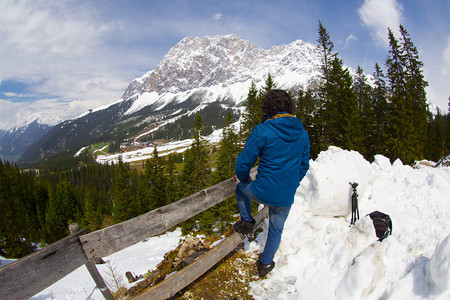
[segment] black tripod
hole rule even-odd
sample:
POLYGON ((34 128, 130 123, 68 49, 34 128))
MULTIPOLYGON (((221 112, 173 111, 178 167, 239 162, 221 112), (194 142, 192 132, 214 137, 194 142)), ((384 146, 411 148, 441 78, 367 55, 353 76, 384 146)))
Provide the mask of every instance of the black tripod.
POLYGON ((358 194, 356 188, 357 190, 358 183, 354 182, 355 183, 348 183, 351 185, 352 189, 352 194, 351 198, 352 202, 352 213, 351 222, 350 226, 355 224, 356 220, 360 219, 359 218, 358 198, 358 194))

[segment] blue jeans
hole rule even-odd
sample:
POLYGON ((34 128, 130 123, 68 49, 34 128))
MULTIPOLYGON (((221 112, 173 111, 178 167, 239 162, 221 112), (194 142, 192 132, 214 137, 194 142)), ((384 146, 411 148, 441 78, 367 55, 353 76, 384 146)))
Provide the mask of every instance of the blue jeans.
POLYGON ((263 204, 269 207, 269 229, 266 244, 263 252, 260 257, 261 262, 264 264, 268 264, 272 262, 275 254, 279 247, 284 226, 286 220, 290 211, 290 207, 281 207, 265 204, 254 196, 251 190, 251 181, 247 182, 239 182, 236 187, 236 196, 241 218, 243 221, 250 222, 253 220, 252 216, 250 200, 260 204, 263 204))

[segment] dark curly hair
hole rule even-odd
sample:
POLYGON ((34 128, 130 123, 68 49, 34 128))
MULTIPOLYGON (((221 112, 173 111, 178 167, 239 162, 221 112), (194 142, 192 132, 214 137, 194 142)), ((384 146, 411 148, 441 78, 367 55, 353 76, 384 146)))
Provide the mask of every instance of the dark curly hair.
POLYGON ((262 119, 263 121, 280 112, 286 112, 294 115, 294 103, 291 97, 286 91, 277 89, 273 89, 266 92, 262 99, 262 119))

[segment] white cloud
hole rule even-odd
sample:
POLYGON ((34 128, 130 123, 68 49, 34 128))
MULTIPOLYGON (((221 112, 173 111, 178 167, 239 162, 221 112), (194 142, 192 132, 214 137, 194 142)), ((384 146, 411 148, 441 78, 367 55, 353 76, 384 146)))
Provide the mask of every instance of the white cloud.
POLYGON ((3 93, 6 97, 13 98, 25 97, 27 95, 21 94, 20 94, 13 92, 6 92, 4 93, 3 93))
POLYGON ((39 110, 41 104, 37 103, 27 103, 27 105, 23 105, 19 103, 14 103, 1 99, 0 100, 0 107, 2 108, 0 111, 0 129, 6 130, 12 127, 26 125, 34 117, 39 113, 41 122, 51 125, 55 125, 62 121, 54 113, 59 105, 62 103, 57 103, 46 100, 42 100, 48 105, 53 105, 53 115, 49 110, 46 114, 39 110))
POLYGON ((436 107, 440 107, 441 112, 447 113, 448 109, 448 104, 450 93, 450 88, 449 84, 450 80, 450 36, 446 33, 441 44, 435 44, 431 46, 427 45, 426 50, 421 55, 424 65, 423 69, 425 80, 429 81, 429 85, 426 89, 427 97, 432 104, 432 111, 435 111, 436 107))
POLYGON ((355 40, 356 42, 357 38, 357 37, 352 34, 351 34, 346 38, 345 43, 345 47, 347 47, 349 43, 353 40, 355 40))
POLYGON ((450 36, 448 36, 447 41, 447 43, 446 47, 443 52, 442 56, 443 64, 442 68, 444 76, 445 75, 450 75, 450 36))
POLYGON ((220 20, 223 16, 223 14, 221 13, 218 13, 214 14, 213 18, 216 20, 220 20))
POLYGON ((20 106, 11 102, 4 100, 0 99, 0 107, 2 108, 0 111, 0 129, 7 129, 11 127, 10 125, 15 123, 15 118, 16 112, 20 107, 20 106))
POLYGON ((401 24, 403 18, 402 13, 403 9, 402 5, 395 0, 365 0, 362 6, 358 9, 358 13, 362 22, 370 29, 372 37, 380 44, 386 46, 388 45, 388 27, 394 32, 398 31, 399 24, 401 24))
POLYGON ((1 32, 2 41, 5 43, 2 47, 2 52, 11 49, 8 54, 12 54, 17 51, 17 54, 33 55, 40 54, 44 60, 49 57, 55 57, 62 56, 66 58, 76 58, 87 54, 97 45, 102 34, 106 33, 111 26, 110 24, 96 24, 90 15, 88 10, 82 8, 74 9, 68 1, 60 1, 49 4, 43 1, 25 1, 4 2, 0 7, 0 18, 3 29, 1 32))
MULTIPOLYGON (((18 1, 0 1, 0 53, 0 80, 17 80, 25 83, 31 93, 53 98, 51 107, 45 105, 45 101, 27 102, 27 109, 20 109, 16 106, 4 105, 0 106, 0 116, 7 116, 1 121, 3 125, 11 123, 11 126, 22 125, 19 117, 14 121, 15 112, 27 113, 31 108, 51 114, 58 114, 62 117, 68 118, 78 115, 87 109, 113 102, 120 98, 130 79, 130 70, 124 70, 124 55, 113 46, 107 44, 108 39, 113 38, 121 29, 121 24, 117 22, 103 21, 97 16, 93 7, 89 7, 90 3, 82 3, 71 1, 49 1, 18 0, 18 1), (8 109, 12 109, 13 113, 8 113, 8 109), (75 104, 71 105, 72 100, 75 104)), ((14 94, 13 91, 6 91, 5 97, 23 97, 32 95, 14 94)))

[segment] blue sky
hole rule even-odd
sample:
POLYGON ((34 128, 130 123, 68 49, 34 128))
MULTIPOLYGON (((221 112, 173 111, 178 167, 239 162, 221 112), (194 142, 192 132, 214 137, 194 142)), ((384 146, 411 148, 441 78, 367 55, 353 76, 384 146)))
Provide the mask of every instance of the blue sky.
POLYGON ((249 1, 239 0, 217 1, 194 0, 178 1, 126 0, 116 1, 98 0, 86 1, 68 0, 54 1, 24 0, 20 1, 0 0, 0 129, 21 124, 32 113, 42 111, 56 121, 77 116, 87 110, 117 101, 132 80, 155 68, 169 49, 186 36, 196 36, 234 34, 263 48, 267 49, 275 45, 287 44, 299 39, 316 44, 318 21, 322 22, 329 32, 336 49, 346 65, 355 68, 360 64, 366 73, 372 74, 375 62, 383 65, 388 54, 387 41, 387 26, 397 31, 399 22, 407 29, 423 61, 425 78, 430 84, 427 90, 428 99, 446 113, 450 88, 450 0, 357 0, 313 1, 293 0, 249 1))

